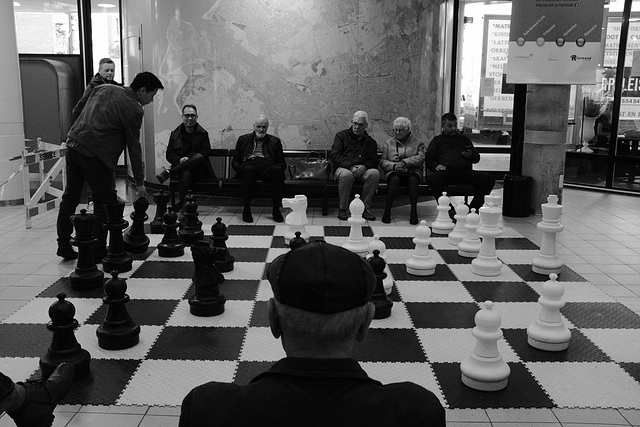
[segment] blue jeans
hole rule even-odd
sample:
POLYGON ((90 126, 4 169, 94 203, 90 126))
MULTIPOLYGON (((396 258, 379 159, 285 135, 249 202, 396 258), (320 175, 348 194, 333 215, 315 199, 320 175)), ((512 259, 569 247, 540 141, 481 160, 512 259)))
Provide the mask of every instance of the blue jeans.
POLYGON ((103 204, 115 202, 117 195, 115 188, 115 173, 97 157, 88 157, 69 147, 66 154, 66 164, 67 184, 63 194, 57 219, 58 246, 63 247, 69 244, 73 230, 73 224, 69 218, 76 213, 76 209, 80 201, 83 186, 86 181, 93 194, 95 220, 93 226, 94 237, 98 239, 97 248, 100 251, 106 250, 106 238, 107 232, 103 225, 106 219, 106 214, 103 204))

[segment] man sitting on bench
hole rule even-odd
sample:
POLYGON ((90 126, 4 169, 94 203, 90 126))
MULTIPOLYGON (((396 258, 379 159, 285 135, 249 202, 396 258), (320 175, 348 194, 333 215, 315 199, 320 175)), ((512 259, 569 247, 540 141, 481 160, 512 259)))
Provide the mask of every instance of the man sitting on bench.
POLYGON ((179 180, 179 202, 173 207, 176 212, 182 209, 185 197, 194 181, 216 178, 209 160, 211 148, 208 132, 197 123, 198 113, 195 105, 187 104, 182 109, 182 123, 171 133, 166 152, 166 159, 172 165, 169 170, 164 170, 155 176, 161 184, 171 176, 179 180))
POLYGON ((478 163, 480 159, 480 155, 473 145, 472 141, 466 136, 459 133, 457 127, 457 117, 452 113, 447 113, 442 116, 442 134, 435 137, 427 147, 426 158, 426 166, 432 173, 426 178, 437 201, 445 187, 451 184, 465 184, 475 188, 474 197, 469 205, 469 209, 479 209, 484 203, 484 196, 490 194, 493 188, 495 181, 493 177, 486 173, 472 170, 472 165, 478 163))

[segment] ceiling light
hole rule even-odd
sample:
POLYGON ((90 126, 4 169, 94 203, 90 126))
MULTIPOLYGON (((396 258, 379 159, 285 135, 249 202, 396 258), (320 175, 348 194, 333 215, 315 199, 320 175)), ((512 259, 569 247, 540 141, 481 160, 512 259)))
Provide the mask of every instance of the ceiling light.
POLYGON ((99 7, 108 8, 112 8, 116 7, 116 5, 107 3, 100 3, 96 5, 99 7))
POLYGON ((19 7, 22 5, 18 2, 14 1, 13 4, 14 7, 19 7))

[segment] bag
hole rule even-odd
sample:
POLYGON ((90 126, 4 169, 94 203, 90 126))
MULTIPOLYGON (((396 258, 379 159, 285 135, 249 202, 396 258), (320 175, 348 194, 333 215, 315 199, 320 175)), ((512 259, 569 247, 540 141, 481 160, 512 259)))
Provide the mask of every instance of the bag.
POLYGON ((305 159, 300 158, 295 160, 292 165, 289 165, 289 173, 292 180, 324 180, 328 179, 329 171, 329 161, 316 152, 310 152, 305 159))

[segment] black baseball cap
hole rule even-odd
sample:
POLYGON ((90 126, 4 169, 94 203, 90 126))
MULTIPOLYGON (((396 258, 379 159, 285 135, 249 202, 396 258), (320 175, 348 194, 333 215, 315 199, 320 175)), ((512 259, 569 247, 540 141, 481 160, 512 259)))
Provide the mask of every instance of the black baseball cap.
POLYGON ((362 306, 369 302, 375 289, 376 279, 372 268, 362 257, 346 249, 321 241, 314 241, 306 244, 277 257, 269 266, 266 274, 271 286, 276 300, 283 304, 311 312, 326 314, 336 313, 362 306))

